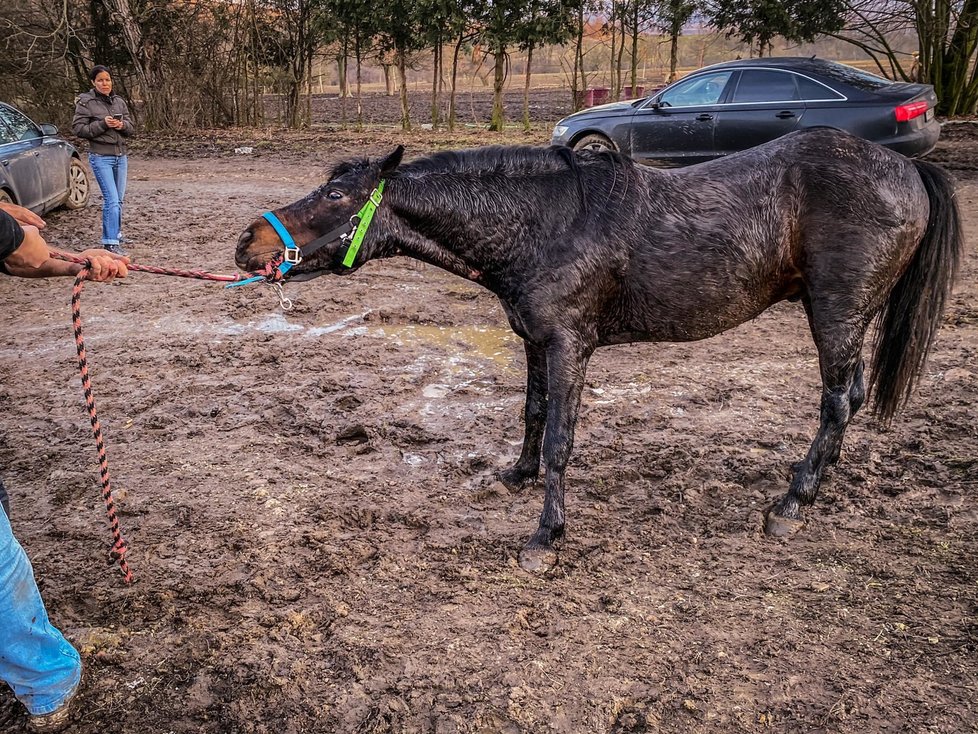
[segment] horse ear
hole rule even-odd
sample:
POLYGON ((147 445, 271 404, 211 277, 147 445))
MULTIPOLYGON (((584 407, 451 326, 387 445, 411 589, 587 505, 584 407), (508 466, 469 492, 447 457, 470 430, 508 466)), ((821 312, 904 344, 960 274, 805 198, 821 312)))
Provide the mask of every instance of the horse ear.
POLYGON ((380 164, 381 174, 382 177, 388 175, 394 171, 401 162, 404 151, 404 145, 398 145, 392 153, 382 160, 380 164))

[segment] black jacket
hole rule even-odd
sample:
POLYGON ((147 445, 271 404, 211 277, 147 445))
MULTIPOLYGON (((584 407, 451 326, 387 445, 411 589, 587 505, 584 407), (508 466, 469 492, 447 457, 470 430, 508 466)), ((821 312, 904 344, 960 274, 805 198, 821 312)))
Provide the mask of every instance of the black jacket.
POLYGON ((126 140, 135 130, 127 104, 123 98, 115 94, 106 97, 92 89, 78 97, 72 125, 73 132, 79 137, 90 140, 90 152, 102 155, 127 155, 126 140), (123 129, 117 130, 108 127, 103 118, 115 114, 121 114, 124 124, 123 129))

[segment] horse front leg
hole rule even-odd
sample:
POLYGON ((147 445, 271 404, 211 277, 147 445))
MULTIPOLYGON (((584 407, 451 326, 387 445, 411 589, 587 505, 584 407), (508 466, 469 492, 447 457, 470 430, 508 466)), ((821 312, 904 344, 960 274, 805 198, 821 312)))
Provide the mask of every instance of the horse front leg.
POLYGON ((566 338, 552 342, 546 353, 548 402, 545 432, 543 443, 543 459, 545 467, 545 492, 544 505, 538 528, 521 551, 519 557, 520 566, 525 570, 533 572, 546 572, 556 565, 557 555, 554 545, 564 534, 565 522, 565 471, 573 447, 574 433, 579 410, 587 363, 591 351, 577 338, 566 338))
POLYGON ((547 415, 547 365, 546 350, 524 339, 524 344, 527 366, 527 375, 524 414, 524 436, 520 456, 513 466, 497 473, 497 478, 511 491, 519 490, 538 477, 542 442, 547 415))

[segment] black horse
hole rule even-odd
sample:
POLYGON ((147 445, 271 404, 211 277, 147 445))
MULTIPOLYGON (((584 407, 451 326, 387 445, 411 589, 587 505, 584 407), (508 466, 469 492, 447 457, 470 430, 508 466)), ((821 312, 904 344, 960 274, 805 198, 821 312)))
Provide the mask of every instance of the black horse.
MULTIPOLYGON (((439 153, 400 166, 403 147, 380 160, 358 160, 338 165, 326 183, 303 199, 274 212, 299 246, 318 239, 317 248, 289 273, 297 279, 353 272, 371 259, 405 255, 438 266, 488 288, 499 297, 513 330, 524 340, 527 368, 524 441, 518 461, 498 475, 507 488, 519 488, 538 477, 541 451, 546 472, 544 505, 539 527, 519 555, 524 569, 547 569, 556 561, 554 544, 565 532, 564 481, 589 357, 597 347, 628 342, 699 340, 735 327, 784 299, 803 302, 818 353, 822 384, 820 426, 805 459, 797 464, 788 492, 767 511, 766 530, 781 535, 800 525, 800 507, 814 503, 824 469, 838 459, 844 431, 867 395, 861 347, 871 321, 878 317, 871 386, 877 417, 888 423, 910 394, 938 330, 964 246, 952 184, 943 170, 829 128, 796 132, 762 146, 709 163, 669 172, 646 168, 614 153, 573 152, 565 148, 499 147, 439 153), (383 199, 355 257, 347 257, 350 240, 337 234, 384 179, 383 199)), ((256 270, 281 260, 286 247, 265 218, 246 228, 237 245, 236 260, 242 269, 256 270)))

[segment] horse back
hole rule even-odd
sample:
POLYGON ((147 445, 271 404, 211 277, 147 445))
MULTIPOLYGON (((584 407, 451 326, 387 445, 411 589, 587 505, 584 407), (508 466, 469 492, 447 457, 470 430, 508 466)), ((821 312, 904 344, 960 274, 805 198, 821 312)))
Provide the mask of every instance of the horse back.
POLYGON ((645 334, 652 340, 679 341, 706 338, 755 317, 774 303, 787 298, 806 297, 833 278, 837 288, 859 290, 867 302, 882 300, 895 275, 908 261, 927 224, 928 198, 913 164, 902 156, 838 130, 826 128, 802 131, 724 159, 673 171, 641 169, 638 176, 645 190, 635 206, 643 224, 633 242, 622 288, 624 331, 645 334))

